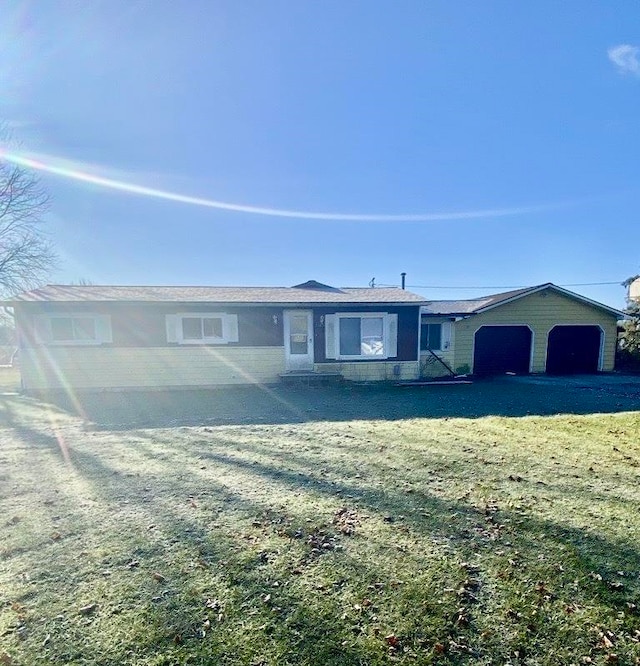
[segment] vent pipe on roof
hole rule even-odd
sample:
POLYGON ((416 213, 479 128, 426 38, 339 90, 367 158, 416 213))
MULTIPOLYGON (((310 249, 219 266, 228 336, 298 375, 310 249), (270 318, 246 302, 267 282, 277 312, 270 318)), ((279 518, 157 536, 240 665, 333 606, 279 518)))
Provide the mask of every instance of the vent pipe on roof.
POLYGON ((406 272, 402 272, 401 275, 401 286, 402 290, 405 290, 405 286, 406 272))

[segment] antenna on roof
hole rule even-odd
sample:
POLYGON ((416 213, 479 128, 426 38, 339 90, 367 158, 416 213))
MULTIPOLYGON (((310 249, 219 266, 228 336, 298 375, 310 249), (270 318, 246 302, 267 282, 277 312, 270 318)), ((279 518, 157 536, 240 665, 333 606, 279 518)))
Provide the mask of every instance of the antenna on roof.
POLYGON ((375 288, 375 277, 374 277, 370 280, 369 284, 369 287, 374 288, 375 288))
POLYGON ((401 286, 402 290, 405 290, 405 286, 406 272, 402 272, 401 275, 401 286))

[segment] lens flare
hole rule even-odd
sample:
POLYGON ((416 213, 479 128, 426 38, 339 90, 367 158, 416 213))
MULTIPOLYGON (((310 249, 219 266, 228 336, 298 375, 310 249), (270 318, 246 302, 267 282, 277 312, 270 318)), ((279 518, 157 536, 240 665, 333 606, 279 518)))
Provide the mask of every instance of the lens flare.
POLYGON ((0 149, 0 158, 13 164, 63 178, 133 195, 143 196, 175 202, 226 211, 281 218, 292 218, 304 220, 314 220, 356 222, 427 222, 475 219, 514 216, 560 209, 573 206, 580 202, 564 202, 531 206, 474 210, 470 211, 402 214, 361 214, 318 212, 263 207, 225 202, 213 199, 191 196, 127 182, 94 174, 86 170, 86 166, 51 156, 45 156, 21 152, 12 152, 0 149))

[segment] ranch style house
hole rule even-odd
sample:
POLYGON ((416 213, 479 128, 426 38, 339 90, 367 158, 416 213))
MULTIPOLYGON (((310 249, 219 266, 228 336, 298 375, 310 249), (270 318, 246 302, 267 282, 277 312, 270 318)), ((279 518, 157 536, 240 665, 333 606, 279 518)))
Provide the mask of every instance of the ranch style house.
POLYGON ((538 372, 565 373, 609 371, 613 369, 619 311, 549 283, 543 285, 465 301, 431 301, 401 288, 336 288, 312 280, 292 287, 216 287, 49 285, 17 295, 4 303, 14 314, 18 335, 22 387, 24 391, 193 388, 240 384, 270 384, 292 376, 325 375, 354 381, 409 380, 465 373, 479 375, 538 372))

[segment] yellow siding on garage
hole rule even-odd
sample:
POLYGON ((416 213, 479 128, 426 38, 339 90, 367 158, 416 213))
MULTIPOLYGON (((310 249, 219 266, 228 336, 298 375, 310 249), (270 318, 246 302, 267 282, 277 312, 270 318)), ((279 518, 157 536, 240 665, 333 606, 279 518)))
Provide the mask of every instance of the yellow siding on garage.
POLYGON ((600 326, 604 334, 603 362, 602 369, 606 371, 613 370, 614 366, 617 335, 617 321, 615 316, 592 306, 551 290, 543 290, 494 308, 486 312, 455 323, 454 369, 459 372, 466 368, 473 370, 473 355, 474 333, 483 325, 527 325, 533 330, 533 353, 532 372, 544 372, 546 368, 546 357, 548 334, 555 325, 591 325, 600 326))
POLYGON ((213 386, 217 385, 277 382, 285 364, 283 347, 221 347, 201 346, 165 347, 51 347, 28 348, 21 351, 21 365, 24 390, 33 390, 71 387, 80 388, 155 388, 213 386))

